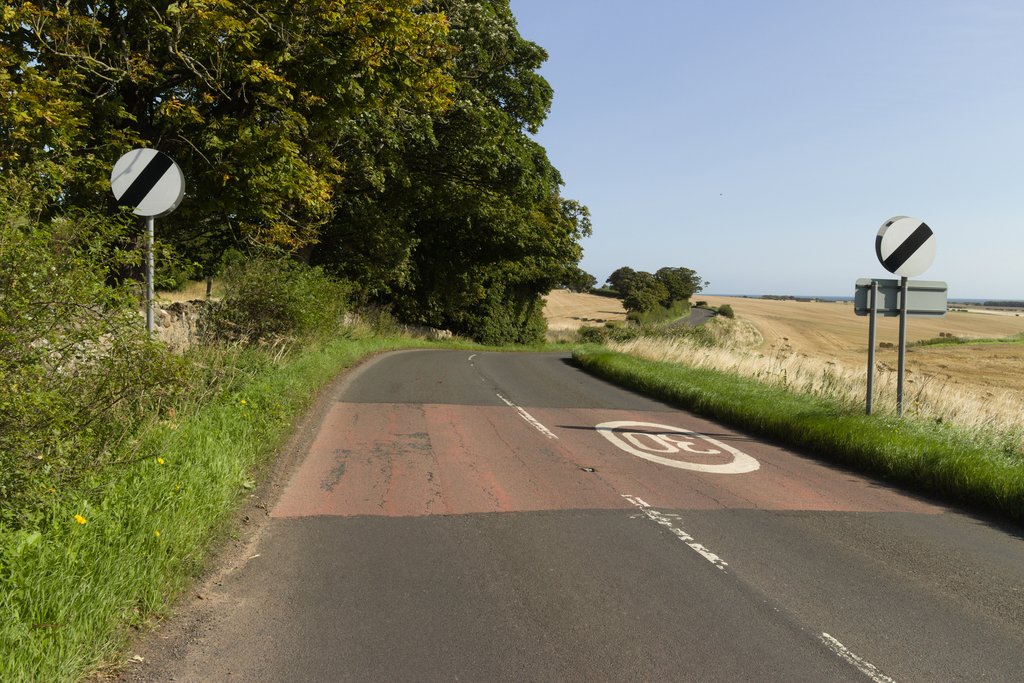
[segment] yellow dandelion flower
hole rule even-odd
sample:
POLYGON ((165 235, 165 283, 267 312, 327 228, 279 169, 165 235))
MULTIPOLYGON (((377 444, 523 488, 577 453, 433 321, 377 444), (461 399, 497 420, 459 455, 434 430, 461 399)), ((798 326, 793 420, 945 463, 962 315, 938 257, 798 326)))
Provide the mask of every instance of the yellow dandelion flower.
POLYGON ((156 461, 157 463, 157 464, 161 465, 165 464, 165 460, 163 458, 159 458, 159 456, 156 461))
POLYGON ((240 405, 247 405, 248 403, 246 399, 241 399, 239 402, 240 405))
POLYGON ((79 514, 75 514, 74 518, 77 523, 81 525, 85 525, 87 523, 87 519, 83 516, 79 514))
POLYGON ((161 536, 161 532, 159 530, 155 530, 154 532, 154 536, 158 538, 161 536))

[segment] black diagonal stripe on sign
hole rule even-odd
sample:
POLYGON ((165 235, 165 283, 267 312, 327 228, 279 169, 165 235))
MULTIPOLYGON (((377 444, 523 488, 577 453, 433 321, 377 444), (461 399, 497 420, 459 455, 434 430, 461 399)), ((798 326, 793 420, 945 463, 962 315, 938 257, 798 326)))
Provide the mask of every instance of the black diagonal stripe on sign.
POLYGON ((158 151, 118 200, 118 206, 137 207, 173 164, 172 158, 158 151))
POLYGON ((895 250, 884 260, 883 265, 889 272, 895 273, 908 260, 913 256, 916 252, 933 234, 932 230, 924 223, 920 223, 922 224, 895 250))

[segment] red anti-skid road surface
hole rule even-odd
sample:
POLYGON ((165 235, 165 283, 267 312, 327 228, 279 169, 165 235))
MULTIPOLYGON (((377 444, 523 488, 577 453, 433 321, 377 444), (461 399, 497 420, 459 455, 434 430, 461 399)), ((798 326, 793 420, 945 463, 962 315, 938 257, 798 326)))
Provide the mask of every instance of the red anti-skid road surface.
MULTIPOLYGON (((862 477, 826 467, 806 457, 743 436, 706 421, 676 413, 581 409, 529 409, 528 414, 559 438, 550 438, 512 407, 337 403, 328 414, 307 456, 272 513, 277 517, 382 515, 405 516, 551 510, 628 508, 622 494, 637 496, 653 506, 676 509, 724 509, 938 512, 939 508, 882 487, 862 477), (600 423, 623 421, 662 424, 667 420, 675 426, 707 435, 752 456, 761 466, 754 472, 734 474, 696 472, 647 461, 618 448, 596 430, 600 423)), ((696 455, 685 458, 690 462, 717 464, 731 459, 720 455, 696 455)))

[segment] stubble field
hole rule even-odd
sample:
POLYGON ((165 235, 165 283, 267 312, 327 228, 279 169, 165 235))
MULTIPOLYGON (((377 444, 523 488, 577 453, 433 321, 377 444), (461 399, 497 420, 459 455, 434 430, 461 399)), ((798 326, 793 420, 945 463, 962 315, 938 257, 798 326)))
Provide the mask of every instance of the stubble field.
MULTIPOLYGON (((868 348, 868 317, 855 315, 851 303, 803 302, 708 296, 704 297, 712 307, 730 303, 740 318, 750 321, 763 336, 762 350, 787 349, 793 353, 835 362, 850 367, 866 367, 868 348)), ((909 346, 907 357, 907 373, 929 378, 935 382, 984 388, 990 391, 1012 390, 1024 392, 1024 343, 997 344, 979 343, 958 345, 909 346)), ((937 338, 943 335, 966 339, 1000 339, 1024 333, 1024 317, 1011 313, 975 309, 968 312, 952 311, 941 317, 912 317, 908 319, 907 334, 908 342, 937 338)), ((878 319, 877 338, 881 348, 876 350, 876 362, 883 371, 894 371, 897 364, 898 318, 880 318, 878 319)))

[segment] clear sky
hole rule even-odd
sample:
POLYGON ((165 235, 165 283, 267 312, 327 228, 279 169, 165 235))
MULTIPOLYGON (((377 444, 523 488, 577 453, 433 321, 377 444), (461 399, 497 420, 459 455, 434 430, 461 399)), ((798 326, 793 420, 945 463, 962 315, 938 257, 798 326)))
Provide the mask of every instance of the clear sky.
POLYGON ((651 271, 663 266, 690 266, 712 283, 707 293, 846 295, 859 277, 891 277, 875 258, 874 238, 883 221, 906 214, 926 221, 936 234, 937 254, 933 266, 916 279, 948 281, 950 298, 1024 298, 1024 3, 1018 0, 664 0, 510 0, 522 35, 546 48, 550 58, 541 71, 556 91, 551 113, 538 138, 565 179, 564 194, 591 207, 595 235, 585 241, 582 267, 602 281, 619 265, 651 271))

